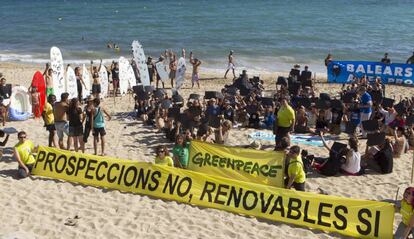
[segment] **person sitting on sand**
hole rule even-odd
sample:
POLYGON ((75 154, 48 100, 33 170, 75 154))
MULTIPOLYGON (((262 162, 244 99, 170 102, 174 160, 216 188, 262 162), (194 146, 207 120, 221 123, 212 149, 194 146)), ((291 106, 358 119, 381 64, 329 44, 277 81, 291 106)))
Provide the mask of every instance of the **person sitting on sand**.
POLYGON ((27 139, 27 135, 25 131, 20 131, 17 135, 18 139, 18 143, 14 146, 14 156, 16 159, 18 163, 18 177, 20 178, 24 178, 30 175, 30 173, 36 161, 34 155, 33 155, 36 151, 35 147, 32 141, 28 140, 27 139))
POLYGON ((396 210, 400 212, 402 217, 402 220, 397 229, 395 233, 394 238, 399 239, 404 239, 408 238, 410 234, 414 237, 414 230, 413 232, 414 224, 414 189, 413 187, 410 187, 406 188, 403 195, 403 199, 401 200, 400 205, 395 205, 396 210))
POLYGON ((365 154, 362 158, 363 162, 365 162, 367 166, 368 167, 374 170, 379 173, 384 174, 392 173, 393 167, 393 148, 390 139, 386 138, 384 142, 381 145, 377 146, 373 146, 369 147, 367 144, 365 154))
POLYGON ((29 87, 29 89, 28 90, 31 97, 30 98, 31 103, 32 107, 32 113, 35 115, 39 115, 41 114, 40 109, 40 94, 37 89, 37 87, 29 87))
POLYGON ((176 166, 177 167, 182 168, 186 168, 188 167, 189 155, 189 142, 186 142, 183 135, 178 135, 176 138, 175 146, 174 146, 172 151, 173 155, 174 163, 176 166))
POLYGON ((101 156, 105 156, 105 137, 106 133, 105 128, 105 120, 104 113, 108 118, 108 120, 111 120, 111 117, 109 113, 101 106, 100 105, 100 99, 96 98, 94 100, 93 121, 93 126, 94 146, 94 154, 97 155, 97 144, 100 136, 101 144, 101 156))
POLYGON ((232 127, 232 123, 228 120, 224 120, 220 125, 218 129, 216 129, 215 134, 215 143, 219 144, 223 144, 226 145, 228 140, 230 131, 232 127))
POLYGON ((306 107, 302 106, 297 110, 296 116, 295 127, 294 131, 296 132, 294 133, 308 133, 309 131, 309 129, 307 125, 308 120, 306 116, 305 108, 306 107))
POLYGON ((299 146, 295 145, 291 147, 286 155, 287 160, 289 160, 288 170, 287 174, 288 180, 286 187, 287 189, 291 189, 293 187, 295 190, 300 191, 305 191, 305 187, 306 175, 300 152, 301 151, 299 146))
POLYGON ((198 88, 200 88, 199 79, 199 66, 203 63, 197 58, 193 58, 193 52, 190 52, 190 63, 191 63, 193 67, 192 76, 192 88, 193 88, 195 83, 197 84, 198 88))
POLYGON ((400 127, 397 127, 394 131, 394 141, 393 145, 394 153, 394 157, 398 158, 404 153, 408 150, 407 145, 408 145, 407 140, 404 134, 404 128, 400 127))
POLYGON ((47 97, 47 102, 45 102, 44 108, 42 114, 42 115, 46 129, 49 133, 48 142, 48 146, 51 147, 58 147, 59 145, 57 141, 56 134, 55 121, 53 109, 53 105, 55 104, 56 100, 56 96, 52 94, 47 97))
POLYGON ((344 148, 339 151, 335 151, 332 147, 328 146, 328 145, 323 136, 324 134, 320 131, 320 136, 324 146, 329 152, 329 157, 327 158, 315 158, 311 165, 317 172, 323 175, 328 176, 334 176, 338 174, 340 172, 342 164, 345 163, 346 159, 346 152, 347 152, 346 148, 344 148))
POLYGON ((43 74, 46 84, 46 96, 48 96, 52 94, 54 94, 53 81, 53 76, 52 78, 53 70, 54 69, 50 68, 50 63, 46 63, 46 68, 43 74))
POLYGON ((166 146, 161 145, 156 148, 156 153, 155 164, 167 166, 174 167, 174 163, 173 159, 169 156, 169 154, 168 150, 166 146))
POLYGON ((99 73, 102 66, 102 58, 100 61, 99 67, 93 66, 93 61, 91 61, 91 72, 93 80, 92 87, 92 93, 95 98, 99 98, 99 96, 101 92, 101 88, 100 77, 99 73))

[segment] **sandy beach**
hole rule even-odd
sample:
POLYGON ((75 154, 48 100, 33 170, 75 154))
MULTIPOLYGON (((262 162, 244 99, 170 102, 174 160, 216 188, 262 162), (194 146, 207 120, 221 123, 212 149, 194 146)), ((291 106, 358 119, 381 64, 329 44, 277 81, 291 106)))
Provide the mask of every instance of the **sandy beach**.
MULTIPOLYGON (((139 195, 75 184, 52 179, 33 176, 19 181, 16 176, 17 163, 12 156, 13 145, 17 143, 17 136, 13 134, 3 150, 3 156, 0 161, 0 203, 1 207, 0 218, 0 238, 178 238, 346 238, 338 234, 327 234, 321 231, 234 214, 218 210, 198 207, 139 195), (65 226, 65 220, 76 217, 76 226, 65 226)), ((131 95, 121 97, 104 99, 102 104, 114 118, 107 123, 107 155, 117 158, 150 162, 155 159, 154 148, 161 144, 172 146, 161 133, 128 116, 135 106, 131 95)), ((319 192, 318 187, 332 195, 360 199, 379 200, 393 200, 399 186, 401 195, 403 190, 410 182, 413 155, 411 151, 394 161, 394 172, 386 175, 370 174, 356 177, 348 176, 324 177, 320 175, 311 175, 307 181, 306 191, 319 192)), ((9 63, 0 63, 0 71, 10 84, 29 86, 36 70, 44 71, 43 65, 36 65, 9 63)), ((231 83, 231 79, 223 80, 223 74, 205 73, 201 70, 201 89, 191 89, 190 75, 186 74, 186 81, 181 92, 185 100, 191 92, 203 95, 205 90, 219 90, 226 84, 231 83)), ((39 145, 47 145, 47 133, 41 119, 31 119, 23 122, 8 122, 5 127, 14 127, 18 130, 25 130, 32 141, 39 145)), ((236 146, 249 144, 248 135, 258 130, 234 128, 230 134, 230 145, 236 146)), ((411 96, 414 92, 413 88, 397 86, 387 86, 386 91, 387 97, 411 96)), ((260 74, 265 83, 266 95, 272 95, 275 88, 275 80, 278 75, 287 73, 260 74)), ((318 92, 336 93, 340 90, 341 85, 317 83, 316 87, 318 92)), ((316 156, 327 156, 328 152, 324 147, 302 146, 316 156)), ((263 148, 269 150, 273 149, 273 142, 262 141, 263 148)), ((92 139, 86 145, 86 153, 93 153, 92 139)), ((394 231, 401 220, 401 215, 395 214, 394 231)), ((341 135, 340 140, 345 141, 346 137, 341 135)), ((365 144, 361 144, 361 152, 364 148, 365 144)))

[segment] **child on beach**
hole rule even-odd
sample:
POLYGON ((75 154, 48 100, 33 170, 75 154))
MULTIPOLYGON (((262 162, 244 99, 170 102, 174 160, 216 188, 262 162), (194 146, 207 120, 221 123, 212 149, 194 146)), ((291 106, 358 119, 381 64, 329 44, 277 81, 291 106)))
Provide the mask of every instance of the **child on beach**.
POLYGON ((53 79, 52 75, 53 71, 51 67, 50 69, 50 64, 48 63, 46 63, 46 68, 43 74, 44 77, 46 82, 46 95, 47 97, 52 94, 54 94, 53 83, 53 79))
POLYGON ((29 92, 31 96, 30 98, 32 107, 32 111, 33 115, 39 115, 41 114, 40 110, 40 94, 37 90, 37 87, 30 87, 29 90, 29 92))
POLYGON ((173 159, 169 156, 169 153, 167 147, 161 145, 156 148, 156 153, 155 164, 167 166, 174 167, 174 163, 173 159))

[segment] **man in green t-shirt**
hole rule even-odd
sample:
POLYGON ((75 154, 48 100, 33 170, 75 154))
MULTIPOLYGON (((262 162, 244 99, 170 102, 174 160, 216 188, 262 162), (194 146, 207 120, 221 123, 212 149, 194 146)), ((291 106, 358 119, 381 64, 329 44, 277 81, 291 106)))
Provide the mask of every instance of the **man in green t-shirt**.
POLYGON ((289 151, 286 156, 286 160, 289 160, 288 169, 288 182, 286 188, 289 189, 293 186, 297 191, 305 191, 305 188, 306 174, 304 170, 304 167, 300 153, 300 147, 295 145, 289 149, 289 151))

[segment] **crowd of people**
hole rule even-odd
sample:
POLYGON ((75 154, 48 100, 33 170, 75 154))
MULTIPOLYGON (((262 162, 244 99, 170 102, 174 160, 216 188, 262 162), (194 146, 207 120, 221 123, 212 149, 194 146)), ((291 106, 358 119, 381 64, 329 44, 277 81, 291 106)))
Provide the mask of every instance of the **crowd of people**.
MULTIPOLYGON (((300 65, 294 65, 287 77, 278 77, 275 83, 276 90, 272 96, 265 96, 264 83, 259 77, 249 77, 245 69, 237 79, 235 75, 234 54, 232 50, 228 56, 228 68, 225 73, 225 78, 231 70, 235 79, 219 91, 206 91, 204 96, 195 93, 184 99, 177 91, 169 95, 163 85, 159 88, 160 77, 157 73, 155 64, 149 56, 147 64, 152 85, 144 87, 140 85, 133 88, 135 102, 134 113, 137 119, 163 133, 168 140, 174 143, 171 153, 166 145, 156 147, 154 163, 174 167, 187 168, 189 160, 189 144, 192 139, 219 144, 228 144, 229 135, 234 127, 271 130, 275 135, 275 150, 285 152, 285 188, 305 191, 306 177, 310 172, 328 176, 340 174, 358 176, 371 171, 383 174, 391 173, 393 169, 393 161, 414 147, 414 98, 400 98, 398 102, 393 98, 386 98, 386 89, 379 78, 370 83, 366 77, 356 78, 348 85, 343 85, 341 91, 334 94, 318 93, 312 73, 306 65, 302 71, 300 65), (318 135, 328 152, 326 157, 316 157, 296 144, 291 146, 290 136, 295 133, 318 135), (326 135, 334 136, 346 133, 349 138, 346 144, 338 142, 329 145, 325 139, 326 135), (365 150, 361 151, 361 139, 367 139, 365 150)), ((101 104, 99 71, 102 66, 102 62, 96 67, 91 61, 91 71, 93 78, 92 95, 84 99, 82 89, 83 82, 79 67, 75 68, 78 86, 78 97, 69 100, 69 93, 62 93, 60 102, 56 102, 51 77, 52 72, 48 64, 44 73, 47 89, 47 99, 42 114, 45 127, 49 134, 48 146, 69 150, 85 152, 85 146, 92 131, 94 154, 98 154, 98 143, 101 142, 100 155, 105 155, 106 120, 111 120, 111 116, 101 104)), ((33 142, 27 139, 27 133, 22 131, 18 133, 19 142, 15 147, 15 157, 19 164, 18 175, 23 178, 28 176, 34 161, 35 148, 33 142)), ((10 97, 5 78, 0 75, 1 114, 5 120, 10 97)), ((177 63, 177 54, 167 50, 158 61, 169 60, 171 87, 174 87, 174 80, 177 63)), ((112 76, 113 94, 116 97, 119 84, 119 63, 113 62, 107 73, 112 76)), ((199 68, 201 61, 195 58, 191 51, 189 62, 193 65, 192 78, 192 87, 199 84, 199 68)), ((333 59, 330 54, 325 61, 326 65, 333 59)), ((382 61, 388 64, 389 60, 387 53, 382 61)), ((39 97, 35 90, 31 94, 34 99, 39 97)), ((139 83, 139 71, 136 75, 139 83)), ((184 49, 181 56, 185 57, 184 49)))

